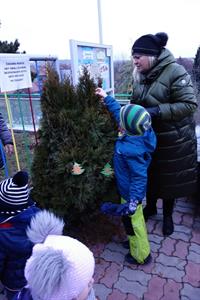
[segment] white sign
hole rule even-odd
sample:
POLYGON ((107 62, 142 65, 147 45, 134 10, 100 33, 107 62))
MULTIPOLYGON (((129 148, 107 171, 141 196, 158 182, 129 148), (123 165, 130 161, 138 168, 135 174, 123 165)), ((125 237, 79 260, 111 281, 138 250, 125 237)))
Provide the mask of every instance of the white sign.
POLYGON ((18 57, 17 55, 14 57, 1 57, 0 60, 0 86, 1 92, 5 92, 18 90, 32 87, 31 75, 29 58, 27 57, 18 57))

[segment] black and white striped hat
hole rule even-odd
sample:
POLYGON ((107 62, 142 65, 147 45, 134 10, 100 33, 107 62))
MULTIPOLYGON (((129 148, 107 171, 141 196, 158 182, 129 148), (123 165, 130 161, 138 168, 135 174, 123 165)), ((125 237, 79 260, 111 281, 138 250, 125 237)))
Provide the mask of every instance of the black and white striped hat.
POLYGON ((24 171, 19 171, 12 177, 14 178, 10 178, 3 180, 0 184, 0 212, 4 214, 8 214, 12 215, 20 212, 25 209, 29 206, 28 199, 29 201, 28 180, 28 173, 24 171))

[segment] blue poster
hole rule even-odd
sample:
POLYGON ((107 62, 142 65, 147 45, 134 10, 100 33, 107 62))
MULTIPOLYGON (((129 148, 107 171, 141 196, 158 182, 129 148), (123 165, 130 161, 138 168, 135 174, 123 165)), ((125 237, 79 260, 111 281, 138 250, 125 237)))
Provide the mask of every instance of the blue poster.
POLYGON ((99 82, 99 78, 102 83, 101 87, 106 90, 111 88, 111 57, 109 52, 107 48, 82 46, 78 46, 78 70, 80 75, 82 74, 83 68, 83 66, 87 68, 91 76, 95 81, 97 83, 99 82))

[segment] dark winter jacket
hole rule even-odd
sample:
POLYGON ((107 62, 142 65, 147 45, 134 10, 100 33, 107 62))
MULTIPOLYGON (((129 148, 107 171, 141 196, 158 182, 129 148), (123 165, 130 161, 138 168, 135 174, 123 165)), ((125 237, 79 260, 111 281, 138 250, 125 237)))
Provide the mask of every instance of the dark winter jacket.
POLYGON ((7 126, 1 113, 0 114, 0 138, 3 144, 4 145, 8 144, 12 144, 13 143, 12 141, 12 137, 10 132, 7 126))
POLYGON ((2 218, 1 216, 0 233, 0 279, 5 286, 12 290, 18 290, 22 288, 26 283, 24 276, 24 269, 26 261, 31 255, 33 245, 31 241, 27 239, 26 231, 27 227, 30 223, 31 219, 40 209, 33 205, 25 210, 6 222, 7 223, 2 223, 2 218), (9 224, 8 229, 5 224, 9 224), (2 224, 6 226, 4 228, 2 224))
POLYGON ((153 118, 153 122, 152 126, 157 136, 157 148, 153 155, 152 163, 149 170, 148 191, 148 196, 152 197, 171 198, 186 196, 195 192, 197 175, 196 171, 197 159, 195 130, 195 126, 193 118, 193 114, 197 107, 197 102, 190 77, 183 67, 175 62, 173 55, 165 48, 161 53, 155 66, 144 76, 142 76, 140 83, 134 82, 133 85, 132 103, 139 104, 147 108, 159 106, 160 116, 153 118))
MULTIPOLYGON (((7 126, 1 113, 0 114, 0 139, 2 143, 4 146, 8 144, 13 144, 12 139, 12 137, 10 131, 7 126)), ((3 167, 4 163, 3 162, 2 155, 0 152, 0 168, 3 167)))
MULTIPOLYGON (((130 136, 125 133, 119 136, 115 144, 114 159, 114 167, 115 175, 117 180, 117 184, 119 192, 123 199, 129 202, 130 200, 135 201, 135 200, 142 201, 145 196, 146 192, 147 174, 147 170, 151 160, 151 154, 154 150, 156 145, 156 138, 155 134, 152 129, 148 129, 143 135, 139 136, 130 136)), ((113 97, 107 96, 104 101, 108 109, 113 115, 119 126, 120 120, 120 112, 121 106, 113 97)))
POLYGON ((30 290, 27 288, 23 288, 14 298, 13 300, 33 300, 32 296, 31 295, 30 290))

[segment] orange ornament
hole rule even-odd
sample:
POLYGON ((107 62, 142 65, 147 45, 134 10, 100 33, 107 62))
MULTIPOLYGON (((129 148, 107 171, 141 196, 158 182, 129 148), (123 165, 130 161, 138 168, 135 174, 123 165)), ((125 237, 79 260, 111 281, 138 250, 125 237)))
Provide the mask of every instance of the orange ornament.
POLYGON ((80 175, 86 170, 82 168, 81 165, 75 162, 72 169, 72 175, 80 175))

